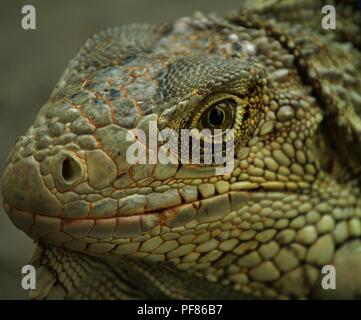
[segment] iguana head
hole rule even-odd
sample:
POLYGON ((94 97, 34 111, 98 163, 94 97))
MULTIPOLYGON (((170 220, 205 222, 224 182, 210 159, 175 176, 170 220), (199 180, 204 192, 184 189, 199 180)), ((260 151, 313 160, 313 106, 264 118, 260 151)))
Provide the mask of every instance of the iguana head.
POLYGON ((47 103, 42 107, 34 123, 24 136, 17 140, 9 157, 3 179, 4 207, 14 224, 38 242, 50 244, 93 255, 128 256, 158 263, 169 261, 181 269, 187 270, 242 292, 269 297, 305 297, 319 278, 321 267, 334 261, 336 248, 361 234, 361 217, 360 194, 356 181, 341 175, 347 166, 336 153, 329 138, 330 133, 322 120, 326 116, 312 83, 306 83, 314 75, 301 73, 303 63, 296 45, 279 35, 270 36, 265 30, 254 25, 239 24, 214 17, 197 16, 181 19, 169 26, 132 25, 106 30, 89 39, 70 63, 47 103), (234 129, 234 169, 228 174, 215 175, 216 164, 129 164, 126 154, 133 142, 127 140, 127 134, 136 128, 144 130, 148 142, 151 122, 157 123, 155 136, 166 127, 178 132, 182 129, 234 129))

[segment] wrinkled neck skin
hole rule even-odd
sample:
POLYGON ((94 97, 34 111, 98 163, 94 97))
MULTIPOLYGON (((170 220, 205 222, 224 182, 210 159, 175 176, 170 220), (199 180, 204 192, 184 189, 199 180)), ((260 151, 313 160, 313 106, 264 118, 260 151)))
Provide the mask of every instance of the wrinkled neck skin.
POLYGON ((254 297, 245 294, 240 296, 239 292, 212 282, 206 281, 201 277, 186 271, 179 270, 170 263, 160 263, 126 257, 122 258, 108 258, 100 256, 92 256, 80 253, 75 253, 70 250, 53 246, 44 245, 37 247, 31 262, 39 271, 38 278, 42 279, 37 285, 37 289, 30 292, 30 299, 240 299, 249 299, 254 297))
POLYGON ((361 199, 360 195, 361 113, 360 36, 350 36, 360 26, 355 22, 361 16, 353 11, 339 12, 349 20, 332 34, 320 29, 320 9, 317 1, 302 1, 302 8, 289 1, 257 1, 255 8, 245 5, 240 14, 226 19, 199 14, 178 20, 168 26, 133 25, 111 28, 90 38, 69 65, 46 104, 42 107, 33 125, 16 143, 9 157, 3 179, 4 207, 13 223, 39 244, 32 261, 37 269, 37 289, 31 292, 31 298, 149 299, 156 298, 213 299, 248 299, 359 298, 361 294, 361 199), (125 157, 132 143, 127 140, 128 130, 143 129, 147 138, 151 122, 156 122, 158 131, 168 127, 178 133, 183 129, 221 128, 234 130, 234 161, 231 173, 215 175, 216 164, 130 164, 125 157), (336 271, 336 290, 324 290, 322 283, 324 266, 332 266, 336 271))

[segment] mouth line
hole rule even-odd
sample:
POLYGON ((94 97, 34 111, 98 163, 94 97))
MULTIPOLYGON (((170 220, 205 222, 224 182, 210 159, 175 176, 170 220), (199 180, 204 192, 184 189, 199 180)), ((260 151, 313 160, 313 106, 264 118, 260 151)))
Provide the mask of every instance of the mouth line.
POLYGON ((155 210, 145 211, 137 213, 125 215, 117 215, 116 211, 114 215, 109 216, 101 217, 88 216, 79 218, 80 217, 74 217, 76 218, 61 216, 49 215, 42 213, 32 211, 18 208, 4 201, 3 206, 8 214, 12 214, 9 212, 15 210, 15 211, 27 213, 35 216, 39 216, 49 218, 54 218, 66 221, 90 220, 91 221, 114 219, 119 218, 132 217, 155 214, 159 215, 164 214, 171 211, 172 209, 176 209, 186 205, 193 205, 197 206, 202 200, 196 200, 196 201, 184 203, 174 206, 166 208, 155 210))
POLYGON ((162 223, 161 214, 147 213, 128 216, 97 218, 80 218, 70 219, 44 215, 18 209, 4 202, 4 207, 10 219, 15 225, 18 228, 35 240, 56 244, 61 244, 75 240, 88 239, 96 239, 100 240, 105 238, 122 239, 127 239, 136 237, 162 223))
POLYGON ((253 197, 250 195, 260 192, 296 192, 296 190, 291 190, 283 189, 285 190, 275 189, 276 190, 265 189, 259 186, 246 190, 231 190, 228 192, 221 194, 214 195, 213 197, 207 198, 199 198, 194 201, 183 202, 174 206, 152 210, 147 211, 146 208, 144 211, 131 214, 127 214, 119 215, 118 211, 114 211, 112 215, 108 215, 104 217, 96 217, 89 215, 85 217, 75 217, 75 218, 64 216, 58 215, 58 216, 46 214, 18 208, 3 200, 3 206, 10 217, 13 211, 15 211, 29 214, 38 217, 42 217, 52 219, 57 219, 67 221, 91 221, 108 220, 120 218, 128 218, 140 216, 153 215, 157 215, 160 217, 166 214, 172 214, 176 210, 188 206, 193 206, 196 210, 201 206, 202 202, 209 201, 217 201, 217 198, 228 197, 231 202, 230 198, 232 194, 242 194, 245 199, 249 199, 253 197))
POLYGON ((56 218, 62 220, 70 221, 75 220, 89 220, 91 221, 112 219, 129 217, 133 217, 145 215, 159 215, 170 213, 175 210, 185 206, 191 205, 197 208, 205 201, 217 201, 217 197, 218 198, 226 196, 230 197, 233 194, 241 194, 247 198, 251 198, 251 195, 260 192, 278 192, 291 193, 289 192, 297 193, 297 190, 279 189, 273 189, 264 188, 260 185, 256 185, 249 189, 239 190, 231 190, 225 193, 221 194, 217 194, 209 198, 205 198, 198 196, 196 200, 187 202, 183 202, 179 204, 165 208, 161 208, 153 210, 147 210, 145 206, 145 210, 140 212, 129 214, 121 214, 117 211, 113 211, 113 215, 108 215, 104 217, 96 217, 89 215, 85 217, 76 217, 74 218, 65 216, 57 215, 48 215, 43 213, 31 211, 26 209, 21 209, 3 200, 3 206, 6 212, 10 213, 11 210, 15 210, 21 212, 25 212, 32 215, 36 216, 40 216, 50 218, 56 218))
POLYGON ((232 212, 255 197, 254 200, 259 199, 256 195, 260 192, 283 192, 290 193, 292 190, 265 190, 258 187, 253 189, 232 191, 206 198, 198 199, 194 201, 179 204, 166 208, 155 210, 136 213, 128 215, 116 215, 118 212, 113 216, 98 217, 90 216, 76 218, 60 216, 52 216, 27 210, 19 209, 3 200, 3 205, 11 221, 21 230, 36 241, 41 241, 52 244, 61 245, 76 241, 84 243, 94 241, 108 241, 112 243, 118 241, 132 241, 147 232, 149 232, 158 226, 162 229, 165 227, 170 228, 183 226, 192 221, 199 223, 210 223, 222 220, 228 214, 232 212))
MULTIPOLYGON (((202 219, 209 219, 218 220, 220 214, 225 215, 230 212, 230 206, 226 211, 220 210, 214 205, 215 196, 210 199, 199 200, 155 211, 144 212, 126 216, 101 217, 69 218, 63 217, 49 216, 20 209, 5 202, 3 204, 6 211, 10 219, 18 228, 37 241, 42 241, 58 245, 73 241, 73 240, 84 241, 95 238, 99 240, 108 239, 134 239, 143 234, 149 232, 157 226, 170 228, 184 225, 193 220, 197 220, 200 223, 202 219), (205 210, 202 206, 202 202, 204 206, 213 207, 213 212, 205 210)), ((230 194, 225 194, 216 196, 220 201, 229 203, 230 199, 230 194)), ((244 193, 245 199, 250 197, 246 193, 244 193)))

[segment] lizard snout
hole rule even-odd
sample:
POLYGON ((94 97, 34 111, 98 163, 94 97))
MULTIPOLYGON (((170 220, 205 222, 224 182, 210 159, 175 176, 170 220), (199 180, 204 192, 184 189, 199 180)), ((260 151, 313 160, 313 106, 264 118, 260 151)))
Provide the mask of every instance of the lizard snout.
POLYGON ((4 203, 13 208, 24 211, 52 216, 58 215, 61 210, 61 203, 51 192, 45 183, 40 172, 40 164, 32 157, 27 157, 13 163, 9 164, 4 173, 3 178, 2 192, 4 203))
POLYGON ((16 226, 31 236, 30 230, 34 222, 34 218, 37 214, 52 217, 58 216, 62 209, 62 204, 51 192, 45 183, 40 172, 40 164, 32 157, 26 157, 15 162, 9 163, 4 173, 2 183, 2 194, 4 203, 4 207, 9 217, 16 226))

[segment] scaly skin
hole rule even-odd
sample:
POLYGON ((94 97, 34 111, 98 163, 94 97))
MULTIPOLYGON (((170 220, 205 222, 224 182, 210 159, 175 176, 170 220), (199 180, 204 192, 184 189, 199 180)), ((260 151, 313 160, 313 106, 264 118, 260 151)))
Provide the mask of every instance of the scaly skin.
POLYGON ((338 29, 326 31, 321 29, 321 6, 313 1, 302 1, 302 7, 294 1, 253 1, 252 5, 244 4, 239 14, 226 19, 198 14, 162 27, 135 25, 113 28, 92 37, 72 60, 48 101, 41 109, 32 127, 16 143, 9 157, 3 180, 4 207, 13 223, 39 243, 32 262, 37 268, 37 288, 29 296, 36 298, 319 298, 329 297, 356 298, 361 296, 361 209, 360 186, 361 132, 361 74, 360 33, 355 33, 360 16, 347 7, 338 7, 338 29), (145 164, 132 166, 126 162, 126 151, 131 142, 126 141, 127 129, 142 128, 147 134, 150 120, 158 121, 158 131, 166 127, 177 130, 194 127, 207 109, 207 102, 220 95, 229 99, 237 97, 236 115, 228 127, 235 129, 235 154, 234 169, 230 174, 214 176, 214 166, 145 164), (321 289, 322 267, 329 264, 336 267, 337 289, 326 291, 321 289))

